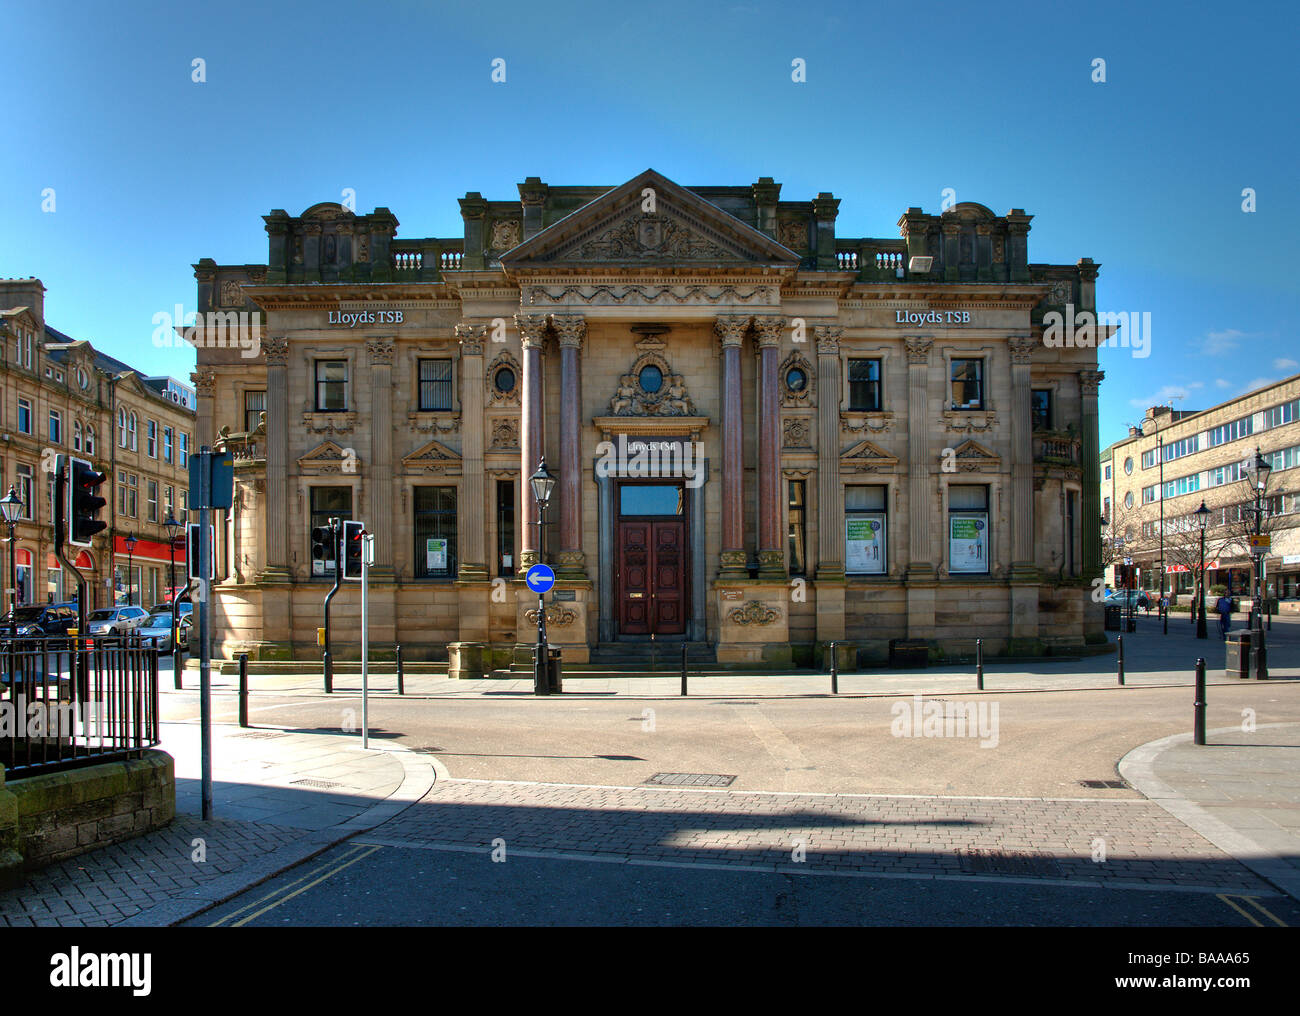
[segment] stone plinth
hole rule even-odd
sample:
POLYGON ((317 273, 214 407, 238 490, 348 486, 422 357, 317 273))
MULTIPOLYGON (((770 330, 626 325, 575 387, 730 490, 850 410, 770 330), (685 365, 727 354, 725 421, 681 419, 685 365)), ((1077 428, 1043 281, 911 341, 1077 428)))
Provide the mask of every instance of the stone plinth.
POLYGON ((792 664, 789 640, 789 612, 790 588, 787 582, 737 581, 715 584, 714 594, 718 615, 719 638, 717 645, 717 659, 719 663, 735 662, 785 666, 792 664))
POLYGON ((478 679, 484 677, 484 666, 485 644, 477 642, 456 642, 448 644, 448 678, 453 679, 478 679))
MULTIPOLYGON (((547 646, 562 649, 565 663, 587 663, 590 659, 588 614, 595 616, 591 582, 561 581, 545 597, 547 646)), ((517 612, 516 623, 517 641, 521 645, 536 645, 538 596, 521 582, 517 589, 517 612)))

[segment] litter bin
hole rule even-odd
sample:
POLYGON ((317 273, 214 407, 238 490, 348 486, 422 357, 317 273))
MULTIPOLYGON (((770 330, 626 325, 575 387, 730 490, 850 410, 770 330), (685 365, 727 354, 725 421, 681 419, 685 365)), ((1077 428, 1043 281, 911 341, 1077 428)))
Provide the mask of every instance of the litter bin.
POLYGON ((1252 634, 1250 630, 1228 633, 1226 645, 1225 677, 1244 679, 1251 677, 1252 652, 1252 634))
POLYGON ((1107 631, 1122 631, 1121 618, 1121 609, 1119 605, 1111 604, 1104 607, 1104 629, 1107 631))
POLYGON ((548 647, 547 676, 549 692, 553 694, 562 693, 562 672, 561 649, 548 647))

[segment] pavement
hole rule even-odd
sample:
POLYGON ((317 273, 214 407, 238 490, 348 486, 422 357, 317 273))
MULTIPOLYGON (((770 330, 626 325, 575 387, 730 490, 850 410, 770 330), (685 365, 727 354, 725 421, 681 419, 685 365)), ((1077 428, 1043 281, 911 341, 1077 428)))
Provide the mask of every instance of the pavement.
MULTIPOLYGON (((1300 722, 1254 724, 1244 709, 1241 726, 1215 728, 1202 748, 1182 734, 1141 744, 1119 760, 1119 774, 1141 795, 1103 801, 1094 797, 819 793, 688 787, 598 786, 460 777, 435 750, 413 751, 378 736, 362 751, 359 736, 326 729, 214 724, 214 820, 198 818, 198 728, 194 722, 165 722, 162 747, 176 758, 178 817, 169 827, 32 873, 22 887, 0 895, 0 926, 153 926, 203 922, 258 886, 291 878, 304 863, 354 850, 348 871, 362 879, 361 855, 392 847, 450 858, 503 848, 537 866, 599 862, 699 872, 725 870, 923 883, 961 895, 973 885, 1027 892, 1104 888, 1148 898, 1199 894, 1239 924, 1296 924, 1300 912, 1300 722)), ((986 666, 986 689, 1011 692, 1115 687, 1114 658, 1106 668, 1088 661, 986 666)), ((1210 659, 1222 644, 1158 635, 1155 620, 1128 643, 1129 684, 1191 683, 1179 664, 1189 650, 1210 659)), ((841 676, 841 694, 897 696, 903 691, 974 690, 969 670, 945 673, 867 674, 841 676)), ((827 676, 803 674, 772 678, 738 675, 712 678, 720 695, 827 695, 827 676)), ((1299 626, 1275 624, 1275 676, 1300 679, 1299 626)), ((291 677, 256 680, 259 709, 290 708, 291 685, 291 677)), ((454 682, 429 677, 465 697, 499 695, 504 682, 454 682)), ((1133 909, 1134 921, 1162 921, 1168 903, 1133 909)), ((599 679, 611 684, 602 694, 651 694, 599 679)), ((636 919, 641 908, 627 914, 608 912, 610 922, 636 919)), ((979 916, 988 906, 972 899, 969 914, 979 916)), ((564 923, 564 915, 538 911, 542 918, 564 923)))

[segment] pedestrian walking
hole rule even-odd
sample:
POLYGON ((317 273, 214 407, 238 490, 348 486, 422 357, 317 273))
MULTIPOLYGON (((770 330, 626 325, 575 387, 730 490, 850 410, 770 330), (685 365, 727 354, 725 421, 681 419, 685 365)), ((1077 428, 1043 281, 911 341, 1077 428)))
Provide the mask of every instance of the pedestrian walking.
POLYGON ((1216 603, 1216 610, 1219 614, 1221 638, 1226 641, 1226 637, 1230 629, 1230 618, 1232 606, 1232 601, 1230 597, 1225 594, 1220 596, 1216 603))

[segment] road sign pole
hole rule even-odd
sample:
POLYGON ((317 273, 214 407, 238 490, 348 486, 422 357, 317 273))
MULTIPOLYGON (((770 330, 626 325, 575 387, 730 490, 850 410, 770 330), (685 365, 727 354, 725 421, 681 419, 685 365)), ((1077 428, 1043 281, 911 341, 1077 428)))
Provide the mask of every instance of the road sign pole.
POLYGON ((362 727, 362 748, 368 750, 368 571, 373 545, 373 535, 363 533, 363 542, 361 560, 361 643, 362 711, 361 721, 362 727))
POLYGON ((201 810, 203 820, 211 820, 213 807, 212 769, 211 689, 209 627, 210 570, 207 566, 213 549, 209 546, 210 505, 212 500, 211 479, 211 450, 205 446, 200 449, 199 484, 198 494, 200 510, 198 545, 199 557, 197 565, 200 599, 198 607, 198 635, 200 647, 201 773, 201 810))

